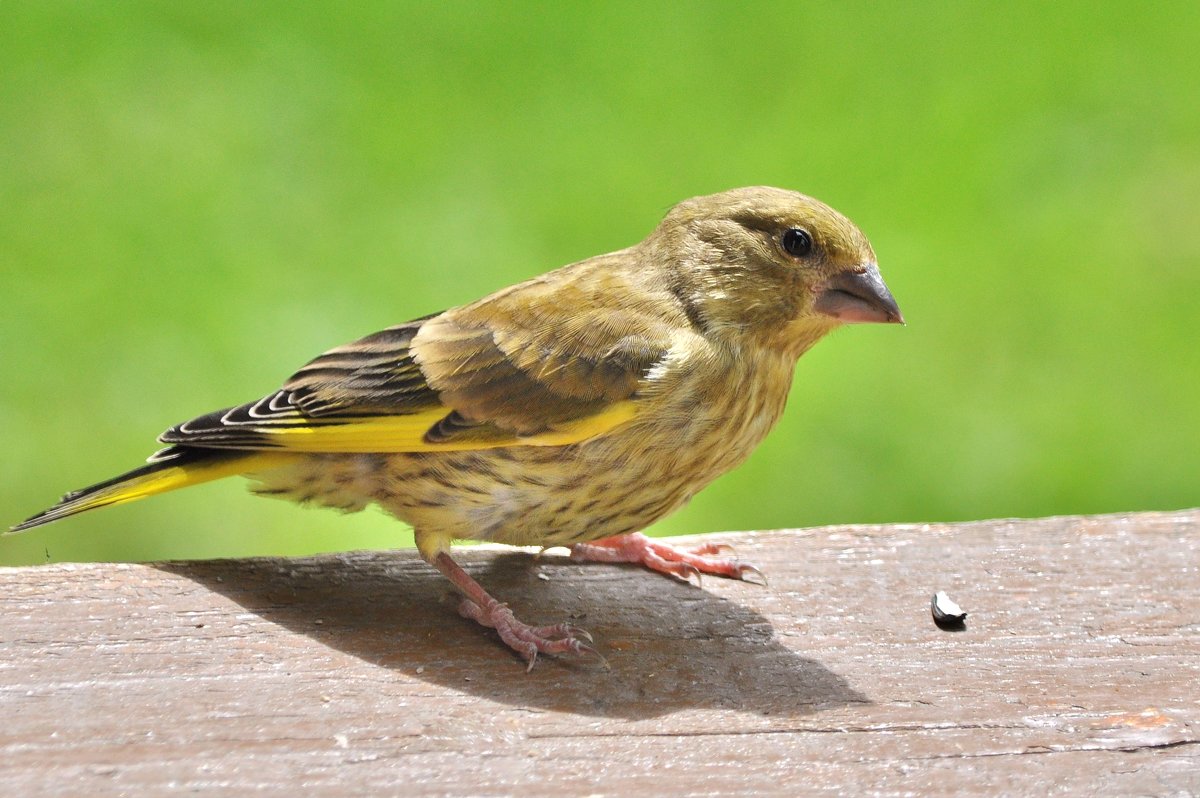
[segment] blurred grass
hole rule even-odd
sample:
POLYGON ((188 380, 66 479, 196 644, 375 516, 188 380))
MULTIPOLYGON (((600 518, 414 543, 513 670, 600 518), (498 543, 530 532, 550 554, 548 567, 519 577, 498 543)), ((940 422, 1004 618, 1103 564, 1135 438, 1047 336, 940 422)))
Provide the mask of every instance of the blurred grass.
MULTIPOLYGON (((318 351, 375 329, 465 301, 543 270, 640 240, 672 203, 689 196, 760 182, 799 189, 839 207, 868 231, 910 326, 843 330, 803 358, 786 418, 750 462, 655 529, 655 533, 1170 508, 1200 504, 1200 316, 1200 113, 1193 64, 1200 33, 1200 5, 1178 4, 775 4, 378 4, 4 2, 0 8, 0 267, 3 272, 0 521, 17 522, 63 493, 140 463, 160 430, 188 416, 262 395, 318 351)), ((0 542, 0 563, 284 554, 409 544, 405 529, 374 510, 347 518, 249 498, 232 481, 97 513, 0 542)))

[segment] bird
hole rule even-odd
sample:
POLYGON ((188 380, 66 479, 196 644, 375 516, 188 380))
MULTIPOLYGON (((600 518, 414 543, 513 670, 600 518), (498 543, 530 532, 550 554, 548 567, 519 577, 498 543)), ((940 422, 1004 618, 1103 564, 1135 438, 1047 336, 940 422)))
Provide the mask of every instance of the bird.
POLYGON ((679 508, 711 481, 743 462, 781 417, 799 358, 822 337, 844 324, 904 322, 865 234, 836 209, 795 191, 757 185, 691 198, 672 207, 646 239, 630 247, 567 265, 463 305, 403 323, 326 351, 296 371, 279 389, 254 401, 198 416, 167 430, 145 465, 78 491, 10 529, 10 535, 87 511, 226 477, 246 476, 254 493, 353 512, 374 504, 412 526, 419 555, 448 579, 461 595, 458 612, 495 632, 532 668, 539 655, 599 656, 590 633, 569 623, 535 626, 520 620, 454 561, 451 543, 468 539, 522 546, 569 547, 572 560, 635 563, 684 580, 706 574, 763 582, 761 571, 711 543, 686 549, 645 536, 641 530, 679 508))

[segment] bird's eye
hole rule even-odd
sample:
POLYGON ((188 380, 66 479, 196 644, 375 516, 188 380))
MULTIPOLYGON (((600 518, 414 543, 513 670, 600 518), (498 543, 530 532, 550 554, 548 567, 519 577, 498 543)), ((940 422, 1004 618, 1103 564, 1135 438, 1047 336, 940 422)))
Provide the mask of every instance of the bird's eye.
POLYGON ((786 252, 794 257, 801 258, 810 254, 812 249, 813 243, 810 234, 806 231, 800 228, 790 228, 782 235, 782 245, 786 252))

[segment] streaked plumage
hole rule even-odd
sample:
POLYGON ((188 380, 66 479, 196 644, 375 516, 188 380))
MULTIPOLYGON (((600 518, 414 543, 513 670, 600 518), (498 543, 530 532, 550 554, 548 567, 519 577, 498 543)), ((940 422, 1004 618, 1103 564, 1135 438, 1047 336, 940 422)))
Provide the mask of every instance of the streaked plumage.
MULTIPOLYGON (((453 563, 448 553, 451 540, 468 538, 522 545, 569 545, 633 533, 676 509, 711 480, 740 463, 771 429, 783 410, 797 358, 827 332, 845 321, 900 321, 899 312, 877 273, 870 244, 851 222, 816 200, 778 189, 748 188, 690 200, 673 209, 649 238, 634 247, 576 263, 445 312, 402 324, 326 352, 297 371, 279 390, 254 402, 201 416, 169 429, 159 439, 168 445, 139 470, 67 496, 56 506, 14 528, 14 532, 79 512, 237 473, 253 477, 257 493, 354 511, 374 502, 414 527, 419 550, 467 595, 462 613, 492 627, 532 662, 537 654, 591 651, 567 626, 536 629, 520 624, 453 563)), ((664 570, 687 575, 689 567, 741 575, 700 559, 664 570)))

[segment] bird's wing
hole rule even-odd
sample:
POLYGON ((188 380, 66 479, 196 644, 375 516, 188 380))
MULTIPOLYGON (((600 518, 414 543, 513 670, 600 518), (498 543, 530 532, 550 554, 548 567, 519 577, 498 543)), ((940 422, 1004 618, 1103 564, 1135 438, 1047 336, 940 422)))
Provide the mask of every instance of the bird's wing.
POLYGON ((167 444, 228 449, 279 449, 310 452, 412 452, 477 449, 521 445, 563 445, 584 441, 631 420, 636 414, 636 392, 649 370, 664 357, 668 345, 662 328, 644 314, 615 313, 596 321, 560 309, 539 322, 536 311, 504 296, 388 329, 325 353, 299 370, 280 390, 256 402, 204 415, 169 429, 159 440, 167 444))

